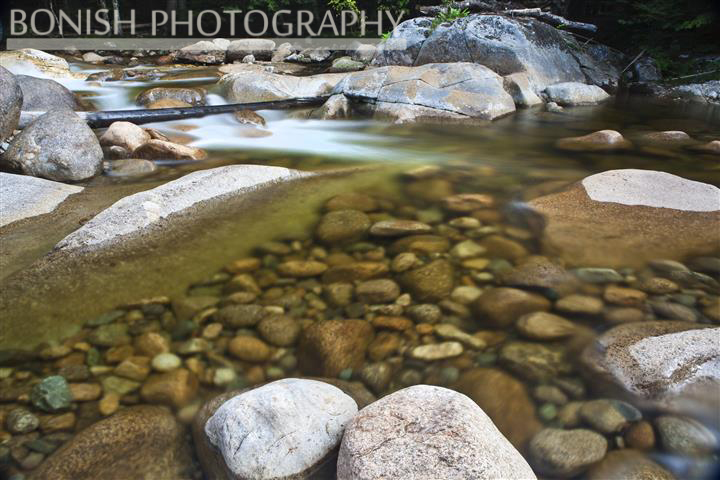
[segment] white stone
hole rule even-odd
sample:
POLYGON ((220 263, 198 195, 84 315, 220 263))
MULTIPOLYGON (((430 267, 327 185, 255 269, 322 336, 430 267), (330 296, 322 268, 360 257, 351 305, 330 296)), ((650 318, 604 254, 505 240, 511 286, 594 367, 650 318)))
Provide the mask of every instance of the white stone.
POLYGON ((142 128, 132 123, 120 121, 121 122, 113 122, 100 138, 100 144, 104 146, 120 146, 131 152, 151 139, 151 136, 142 128))
POLYGON ((463 348, 462 344, 456 341, 449 341, 436 344, 420 345, 411 350, 411 356, 416 359, 427 361, 432 361, 455 357, 463 353, 463 348))
POLYGON ((0 227, 4 226, 22 219, 44 214, 54 211, 68 196, 83 191, 83 187, 70 185, 29 176, 12 174, 0 172, 0 227))
POLYGON ((423 385, 418 385, 401 390, 385 397, 364 408, 349 424, 343 437, 338 459, 337 478, 342 480, 409 479, 477 480, 498 479, 528 480, 536 478, 531 468, 520 454, 500 432, 477 404, 465 395, 445 388, 423 385))
POLYGON ((208 440, 221 452, 228 470, 237 478, 259 480, 264 479, 299 478, 322 462, 339 444, 346 426, 357 412, 357 403, 339 389, 326 383, 312 380, 290 378, 277 381, 236 396, 222 404, 206 423, 204 430, 208 440))
POLYGON ((164 352, 159 354, 154 357, 151 362, 151 366, 157 371, 162 372, 167 372, 175 369, 180 367, 183 361, 176 355, 172 353, 164 352))
POLYGON ((600 202, 611 202, 626 205, 635 205, 698 212, 707 212, 720 210, 720 189, 712 185, 686 179, 668 173, 650 170, 624 169, 607 171, 590 176, 582 180, 582 185, 591 199, 600 202))
POLYGON ((245 70, 224 75, 218 83, 226 99, 233 102, 242 103, 265 101, 271 101, 296 97, 311 97, 329 94, 338 83, 344 78, 346 74, 324 74, 302 77, 278 74, 256 70, 245 70))
POLYGON ((199 203, 227 195, 235 195, 248 193, 275 183, 296 179, 313 174, 278 167, 250 165, 234 165, 194 172, 150 190, 125 197, 97 215, 80 228, 63 239, 55 247, 59 249, 72 249, 84 247, 95 247, 115 242, 130 235, 137 234, 153 226, 170 215, 182 212, 199 203))
POLYGON ((594 85, 588 85, 577 82, 564 82, 548 86, 544 91, 549 100, 561 105, 567 105, 571 106, 580 105, 594 105, 610 97, 603 89, 594 85))

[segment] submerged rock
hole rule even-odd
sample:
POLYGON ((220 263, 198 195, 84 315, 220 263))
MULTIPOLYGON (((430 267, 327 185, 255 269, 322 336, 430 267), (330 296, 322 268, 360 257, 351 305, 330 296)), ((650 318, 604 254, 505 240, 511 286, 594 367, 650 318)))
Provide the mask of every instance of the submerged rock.
POLYGON ((63 249, 72 249, 82 247, 90 247, 94 248, 124 239, 131 235, 136 235, 153 228, 158 228, 162 220, 172 214, 179 214, 200 203, 226 195, 237 195, 249 192, 275 182, 288 181, 299 178, 307 174, 278 167, 246 165, 237 165, 197 171, 158 187, 123 198, 99 214, 59 242, 56 248, 63 249))
POLYGON ((564 430, 552 428, 546 428, 537 434, 530 443, 530 455, 532 463, 540 473, 552 476, 570 477, 582 472, 595 463, 603 459, 607 451, 608 445, 607 440, 601 435, 593 431, 584 429, 564 430))
POLYGON ((635 480, 675 480, 675 477, 668 471, 641 453, 636 450, 628 449, 621 449, 608 452, 607 456, 600 462, 594 466, 588 471, 587 476, 588 480, 605 480, 612 479, 635 480))
POLYGON ((529 202, 530 207, 545 217, 546 225, 542 239, 543 249, 549 254, 561 256, 568 264, 575 266, 638 267, 653 259, 679 259, 689 256, 710 255, 720 250, 720 239, 717 234, 717 227, 720 223, 720 189, 711 185, 693 181, 662 172, 627 169, 609 171, 590 176, 562 192, 539 197, 529 202), (587 222, 588 217, 598 221, 587 222))
POLYGON ((224 461, 222 468, 228 473, 221 478, 257 479, 309 478, 333 459, 346 425, 359 409, 355 401, 336 387, 320 381, 301 379, 283 379, 232 397, 220 405, 204 425, 205 440, 219 451, 224 461))
POLYGON ((2 114, 0 117, 0 142, 3 142, 12 135, 14 130, 17 128, 23 103, 23 93, 19 85, 15 76, 4 67, 0 66, 0 111, 2 114))
POLYGON ((503 79, 486 67, 471 63, 438 63, 414 67, 386 67, 349 74, 333 89, 333 94, 342 94, 351 99, 358 108, 363 108, 379 118, 389 118, 399 122, 439 119, 469 120, 491 120, 514 111, 515 105, 512 98, 503 88, 503 79))
POLYGON ((171 480, 190 477, 193 469, 189 449, 186 443, 184 430, 171 413, 161 407, 139 406, 124 409, 107 418, 92 425, 79 433, 54 453, 32 473, 31 479, 36 480, 46 479, 71 480, 86 478, 101 478, 109 480, 121 480, 129 478, 150 478, 158 480, 171 480))
POLYGON ((351 319, 352 320, 329 320, 317 322, 304 330, 300 337, 297 353, 300 370, 304 373, 313 375, 315 374, 330 377, 336 377, 345 369, 359 370, 364 363, 366 350, 373 338, 373 328, 368 321, 351 319))
POLYGON ((24 219, 52 212, 71 195, 83 191, 84 187, 67 185, 60 183, 22 175, 17 175, 0 172, 0 227, 24 219))
POLYGON ((583 151, 587 152, 620 150, 629 148, 631 144, 618 132, 611 130, 601 130, 587 135, 576 137, 563 138, 557 141, 556 145, 559 149, 573 151, 583 151))
POLYGON ((535 475, 522 457, 502 435, 479 407, 464 395, 444 388, 420 385, 404 389, 387 396, 365 408, 354 417, 347 427, 341 443, 337 467, 337 480, 353 480, 387 478, 469 478, 480 479, 513 478, 534 479, 535 475))
POLYGON ((83 181, 98 175, 102 170, 103 153, 97 138, 94 133, 80 117, 70 110, 54 110, 39 117, 14 138, 10 146, 0 160, 6 166, 26 174, 63 182, 83 181))
MULTIPOLYGON (((594 344, 587 347, 582 357, 582 361, 592 379, 598 386, 613 387, 617 393, 628 396, 641 405, 697 415, 702 414, 717 417, 720 406, 720 329, 690 323, 670 321, 624 323, 602 334, 594 344)), ((720 422, 720 418, 715 418, 715 422, 720 422)))

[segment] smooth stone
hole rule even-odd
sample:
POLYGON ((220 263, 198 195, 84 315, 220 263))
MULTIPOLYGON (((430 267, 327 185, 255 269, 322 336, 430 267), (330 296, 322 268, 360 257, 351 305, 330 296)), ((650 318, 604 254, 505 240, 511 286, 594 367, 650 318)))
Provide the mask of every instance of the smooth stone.
POLYGON ((365 213, 355 210, 338 210, 327 213, 323 216, 316 230, 316 235, 320 241, 326 244, 332 245, 340 243, 350 243, 361 239, 366 233, 371 225, 370 219, 365 213))
POLYGON ((80 117, 70 110, 53 110, 39 117, 14 138, 10 146, 0 160, 3 165, 24 174, 62 182, 75 182, 89 179, 101 173, 102 169, 103 153, 98 140, 94 133, 80 117))
POLYGON ((355 292, 359 301, 370 304, 387 303, 395 301, 401 293, 400 288, 394 280, 384 279, 377 279, 363 282, 357 285, 355 292))
POLYGON ((711 255, 718 250, 720 244, 713 225, 720 223, 720 189, 711 185, 689 180, 662 172, 646 170, 624 169, 606 171, 586 178, 563 191, 535 198, 528 203, 531 208, 545 217, 546 223, 541 242, 543 251, 559 253, 569 266, 584 267, 608 267, 639 268, 651 261, 659 259, 677 260, 690 256, 711 255), (586 218, 598 220, 589 224, 586 218))
POLYGON ((266 122, 265 118, 260 115, 252 110, 246 109, 234 112, 233 116, 240 124, 247 125, 266 127, 266 122))
POLYGON ((604 307, 603 301, 599 298, 587 295, 573 294, 561 298, 555 303, 555 307, 558 311, 572 314, 591 315, 596 315, 602 312, 604 307))
POLYGON ((261 363, 266 361, 271 355, 271 348, 264 342, 257 338, 245 335, 239 335, 232 339, 228 345, 228 350, 231 355, 243 361, 254 363, 261 363))
POLYGON ((622 449, 608 452, 605 458, 590 469, 587 473, 588 480, 605 480, 612 479, 635 480, 675 480, 675 476, 667 470, 638 451, 630 449, 622 449))
POLYGON ((435 361, 455 357, 463 353, 463 347, 461 343, 452 341, 435 344, 431 344, 418 346, 412 349, 410 353, 410 356, 415 359, 425 361, 435 361))
POLYGON ((151 139, 150 135, 143 129, 132 123, 119 121, 112 123, 99 139, 102 146, 119 146, 125 148, 128 152, 132 152, 139 147, 151 139))
POLYGON ((300 337, 297 353, 300 370, 304 373, 324 376, 333 378, 338 376, 340 372, 349 368, 356 372, 362 367, 368 347, 373 338, 373 328, 370 323, 364 320, 349 319, 351 320, 327 320, 317 322, 304 329, 300 337))
POLYGON ((663 415, 654 420, 660 442, 665 449, 672 453, 692 456, 707 455, 715 451, 720 445, 716 436, 712 431, 695 419, 667 415, 663 415))
POLYGON ((325 207, 326 211, 346 210, 350 209, 357 210, 364 212, 371 212, 377 210, 379 207, 378 201, 370 195, 352 192, 336 195, 326 202, 325 207))
POLYGON ((308 478, 328 461, 339 444, 346 425, 357 412, 357 404, 353 399, 334 386, 314 380, 296 379, 283 379, 238 395, 224 402, 205 423, 204 430, 208 442, 218 449, 231 478, 259 479, 308 478))
POLYGON ((151 139, 132 151, 132 156, 140 159, 153 160, 204 160, 207 156, 207 152, 201 148, 191 147, 168 141, 155 139, 151 139))
POLYGON ((428 233, 432 231, 432 227, 422 222, 410 220, 384 220, 374 223, 370 228, 369 233, 376 236, 390 237, 417 234, 428 233))
POLYGON ((184 47, 174 53, 175 58, 179 61, 211 65, 224 63, 226 59, 226 55, 227 45, 223 42, 217 41, 223 39, 216 39, 212 41, 203 40, 184 47))
POLYGON ((62 78, 73 78, 84 80, 87 75, 80 73, 76 74, 70 71, 69 64, 64 58, 47 53, 43 51, 29 48, 7 51, 0 52, 0 65, 15 74, 31 73, 39 77, 62 78))
POLYGON ((194 397, 198 389, 198 379, 194 373, 183 368, 179 368, 166 373, 152 374, 143 385, 140 391, 140 395, 143 401, 152 404, 162 404, 176 408, 180 408, 188 404, 194 397))
POLYGON ((656 441, 655 433, 652 424, 648 421, 644 420, 632 424, 625 432, 623 438, 627 447, 644 451, 653 449, 655 447, 656 441))
POLYGON ((610 434, 618 432, 628 425, 629 423, 638 421, 642 418, 642 414, 634 407, 626 402, 618 400, 599 399, 589 401, 584 403, 579 412, 581 418, 595 429, 606 434, 610 434))
POLYGON ((437 301, 449 296, 452 290, 454 282, 454 271, 452 266, 447 260, 441 259, 437 259, 421 267, 416 268, 403 273, 399 279, 400 283, 409 291, 414 298, 420 301, 437 301))
POLYGON ((198 106, 205 105, 206 97, 206 91, 201 88, 178 88, 156 87, 145 91, 138 95, 135 102, 139 105, 146 106, 149 104, 163 100, 172 100, 179 101, 192 106, 198 106))
POLYGON ((468 259, 480 256, 487 252, 486 248, 478 244, 472 240, 465 240, 458 243, 451 248, 450 253, 451 255, 460 259, 468 259))
POLYGON ((217 321, 229 328, 237 328, 252 327, 256 325, 268 314, 262 305, 246 304, 232 305, 226 306, 218 310, 214 316, 217 321))
POLYGON ((69 196, 83 191, 84 187, 67 185, 57 182, 21 175, 0 172, 0 227, 25 219, 52 212, 66 200, 69 196))
POLYGON ((45 112, 56 109, 63 109, 73 111, 80 111, 85 110, 74 93, 61 84, 51 79, 41 78, 25 75, 15 75, 23 94, 22 111, 28 111, 45 112))
POLYGON ((124 409, 107 418, 94 423, 77 434, 43 462, 31 475, 35 479, 75 480, 82 478, 100 478, 108 480, 121 480, 129 478, 140 478, 160 480, 172 480, 189 477, 193 469, 190 452, 185 440, 185 431, 171 413, 162 408, 147 406, 137 406, 124 409))
POLYGON ((5 425, 10 433, 15 434, 25 434, 36 430, 40 424, 40 419, 27 409, 20 407, 9 411, 5 420, 5 425))
POLYGON ((549 100, 563 106, 594 105, 607 99, 610 97, 604 90, 597 86, 593 85, 588 85, 577 82, 565 82, 551 85, 545 88, 544 92, 549 100))
POLYGON ((39 383, 34 386, 30 395, 30 400, 35 407, 47 412, 57 412, 69 408, 73 399, 71 391, 65 378, 60 375, 46 377, 39 383))
POLYGON ((218 82, 218 86, 222 95, 232 103, 245 103, 280 100, 297 97, 312 97, 331 94, 336 85, 347 75, 342 73, 301 76, 288 75, 268 72, 256 65, 244 65, 242 69, 224 75, 218 82))
POLYGON ((161 224, 170 215, 186 212, 194 206, 225 195, 238 195, 267 186, 275 182, 287 181, 305 176, 303 173, 278 167, 250 165, 233 165, 194 172, 155 188, 125 197, 94 217, 77 230, 66 237, 55 246, 59 249, 94 248, 119 242, 132 235, 137 235, 161 224))
POLYGON ((521 334, 527 338, 535 340, 553 340, 567 337, 578 331, 575 324, 559 316, 546 312, 536 312, 524 315, 517 320, 516 327, 521 334))
POLYGON ((511 326, 520 316, 530 313, 549 310, 551 305, 550 301, 540 295, 513 288, 500 287, 487 290, 472 305, 473 310, 478 317, 478 321, 500 328, 511 326))
POLYGON ((574 270, 573 272, 581 281, 588 283, 609 283, 622 282, 623 278, 616 270, 608 268, 579 268, 574 270))
POLYGON ((504 344, 499 353, 499 361, 515 374, 533 382, 540 382, 549 380, 562 374, 570 373, 570 365, 566 363, 564 352, 558 348, 536 343, 514 341, 504 344))
POLYGON ((529 450, 532 465, 542 474, 554 476, 570 477, 582 472, 595 463, 603 459, 608 449, 608 443, 603 436, 595 432, 583 429, 564 430, 547 427, 534 436, 530 443, 529 450))
POLYGON ((115 160, 108 165, 109 169, 106 168, 106 173, 112 176, 133 177, 138 177, 151 174, 158 170, 157 164, 149 160, 139 159, 118 159, 120 160, 115 160))
POLYGON ((533 256, 525 259, 521 264, 510 270, 500 273, 499 279, 503 285, 525 288, 544 289, 549 289, 556 293, 573 291, 577 283, 576 279, 560 265, 543 256, 533 256))
POLYGON ((497 427, 518 450, 525 451, 528 440, 541 429, 541 425, 537 418, 534 405, 528 394, 526 385, 502 370, 493 368, 473 368, 463 372, 453 388, 470 397, 491 419, 497 427))
POLYGON ((256 329, 262 338, 272 345, 280 347, 289 347, 295 344, 301 332, 302 328, 300 323, 292 317, 284 315, 270 315, 261 320, 256 329))
POLYGON ((328 268, 327 264, 321 262, 309 260, 295 260, 281 263, 277 268, 278 273, 282 276, 291 277, 307 277, 318 276, 325 272, 328 268))
POLYGON ((628 149, 631 145, 619 132, 612 130, 602 130, 582 136, 562 138, 555 143, 556 147, 562 150, 586 152, 608 151, 628 149))
POLYGON ((418 384, 391 394, 365 408, 350 421, 343 436, 337 463, 337 480, 353 480, 387 478, 472 478, 478 479, 513 478, 532 479, 536 478, 526 461, 500 433, 486 414, 466 396, 448 389, 418 384))
POLYGON ((697 415, 706 414, 719 423, 720 400, 720 328, 706 327, 693 323, 670 321, 650 321, 621 324, 607 331, 586 348, 581 357, 587 376, 600 388, 609 389, 631 399, 632 403, 641 407, 658 408, 668 411, 697 415))

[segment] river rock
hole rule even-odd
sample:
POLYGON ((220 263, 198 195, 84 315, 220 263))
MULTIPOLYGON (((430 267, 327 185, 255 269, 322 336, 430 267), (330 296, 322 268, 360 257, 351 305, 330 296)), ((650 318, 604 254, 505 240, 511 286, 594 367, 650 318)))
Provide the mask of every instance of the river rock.
POLYGON ((535 479, 534 474, 524 459, 502 435, 483 411, 465 395, 440 387, 420 385, 404 389, 387 396, 365 408, 352 419, 345 430, 338 457, 337 480, 353 480, 387 478, 470 478, 479 479, 512 478, 535 479))
POLYGON ((84 80, 87 74, 77 73, 71 72, 68 62, 63 58, 39 50, 28 48, 16 50, 6 51, 0 52, 0 65, 16 75, 23 74, 30 74, 38 77, 61 78, 73 78, 84 80))
POLYGON ((542 239, 543 249, 549 254, 556 253, 572 266, 639 267, 654 259, 679 259, 689 256, 709 255, 720 250, 720 240, 714 227, 720 222, 720 189, 711 185, 693 181, 662 172, 627 169, 608 171, 588 177, 564 191, 536 198, 529 203, 530 207, 545 217, 546 225, 542 239), (586 218, 595 218, 596 222, 588 223, 586 218))
POLYGON ((138 177, 150 174, 158 170, 158 166, 153 162, 149 160, 139 159, 120 159, 114 161, 108 166, 106 166, 105 171, 109 176, 130 177, 138 177))
POLYGON ((718 449, 720 443, 713 432, 698 421, 691 418, 666 415, 662 415, 655 420, 655 424, 661 444, 669 452, 681 455, 694 456, 698 456, 710 454, 718 449))
POLYGON ((414 348, 410 351, 410 356, 415 359, 425 361, 436 361, 455 357, 463 353, 463 347, 461 343, 454 341, 449 341, 436 344, 421 345, 414 348))
POLYGON ((628 449, 610 451, 602 461, 592 467, 587 473, 588 480, 605 480, 612 479, 635 480, 675 480, 675 477, 668 471, 641 453, 636 450, 628 449))
POLYGON ((514 341, 504 344, 499 353, 499 361, 514 373, 532 382, 538 382, 547 381, 560 375, 569 373, 571 367, 566 363, 564 352, 558 348, 537 343, 514 341))
POLYGON ((62 249, 72 249, 82 247, 94 247, 110 244, 131 235, 137 235, 150 229, 160 228, 165 218, 172 214, 178 214, 200 204, 222 196, 245 194, 257 189, 269 186, 276 182, 289 181, 307 175, 300 172, 279 167, 248 165, 233 165, 194 172, 155 188, 123 198, 91 219, 80 228, 63 239, 56 247, 62 249))
POLYGON ((370 280, 360 283, 356 289, 356 295, 361 302, 373 304, 380 303, 386 303, 393 302, 400 294, 400 288, 394 280, 384 279, 379 279, 375 280, 370 280))
POLYGON ((357 404, 353 399, 334 386, 319 381, 293 378, 276 381, 233 397, 223 403, 205 423, 204 430, 207 441, 216 448, 222 456, 227 478, 252 479, 309 478, 328 462, 332 461, 346 425, 357 412, 357 404))
POLYGON ((619 394, 633 399, 633 404, 693 414, 708 414, 719 423, 720 400, 720 328, 706 328, 699 324, 671 321, 653 321, 621 324, 604 333, 584 351, 581 360, 593 382, 600 388, 612 388, 619 394))
POLYGON ((302 372, 330 377, 336 377, 345 369, 359 370, 364 362, 366 350, 373 339, 373 328, 368 321, 351 319, 349 320, 329 320, 317 322, 305 329, 301 334, 297 352, 299 367, 302 372))
POLYGON ((72 401, 72 394, 68 384, 64 377, 57 375, 46 377, 39 383, 34 386, 31 392, 30 399, 32 403, 35 407, 47 412, 57 412, 69 408, 72 401))
POLYGON ((370 229, 370 234, 377 236, 390 237, 416 234, 429 233, 432 229, 432 227, 422 222, 410 220, 383 220, 372 225, 370 229))
POLYGON ((491 368, 473 368, 462 373, 458 381, 453 388, 468 396, 479 405, 482 409, 491 419, 497 427, 518 450, 524 451, 530 438, 536 434, 542 427, 536 416, 535 407, 524 384, 507 373, 499 369, 491 368))
POLYGON ((352 100, 354 105, 371 113, 377 118, 388 118, 398 122, 408 122, 424 120, 443 119, 466 120, 470 119, 491 120, 514 111, 515 106, 511 96, 503 88, 503 79, 486 67, 471 63, 438 63, 414 67, 385 67, 349 74, 334 87, 333 94, 343 94, 352 100))
POLYGON ((16 221, 52 212, 72 194, 82 192, 85 188, 78 186, 73 186, 47 180, 22 175, 18 175, 0 172, 0 227, 7 225, 16 221))
POLYGON ((624 429, 629 423, 639 421, 642 417, 641 413, 634 407, 628 403, 619 400, 609 399, 596 399, 584 403, 579 412, 580 417, 588 424, 601 433, 609 434, 616 433, 624 429))
POLYGON ((151 140, 150 136, 145 130, 130 122, 113 122, 100 138, 100 144, 103 146, 119 146, 125 148, 128 152, 132 152, 145 143, 151 140))
POLYGON ((504 76, 504 88, 512 97, 517 107, 530 107, 542 103, 542 99, 536 94, 531 85, 527 74, 523 72, 519 72, 504 76))
POLYGON ((129 478, 139 478, 163 480, 171 480, 190 477, 193 470, 190 451, 185 441, 185 431, 170 412, 158 407, 140 406, 124 409, 107 418, 93 424, 76 435, 48 458, 30 475, 33 480, 49 479, 72 480, 87 478, 101 478, 109 480, 123 480, 129 478))
POLYGON ((331 66, 327 72, 334 73, 353 72, 354 71, 362 70, 365 66, 362 62, 356 61, 349 56, 345 56, 334 59, 331 66))
POLYGON ((421 267, 410 270, 402 274, 399 279, 400 283, 412 294, 414 298, 420 301, 438 301, 449 296, 453 288, 454 282, 454 271, 452 266, 447 260, 441 259, 437 259, 421 267))
POLYGON ((554 340, 567 337, 571 335, 577 331, 575 324, 559 316, 546 312, 535 312, 526 314, 519 318, 516 323, 516 327, 521 334, 527 338, 535 340, 554 340))
POLYGON ((551 85, 545 88, 544 92, 549 100, 563 106, 594 105, 609 98, 609 96, 604 90, 597 86, 576 82, 565 82, 551 85))
POLYGON ((349 99, 344 95, 340 94, 336 94, 330 96, 322 106, 312 111, 310 116, 314 119, 333 120, 350 118, 352 114, 352 107, 349 99))
POLYGON ((256 69, 248 68, 248 69, 224 75, 217 84, 225 98, 232 103, 242 103, 279 100, 297 97, 311 97, 329 94, 345 74, 324 74, 302 77, 272 73, 256 69))
POLYGON ((500 287, 487 290, 472 304, 473 311, 478 315, 478 320, 498 328, 511 326, 520 316, 530 313, 549 310, 551 305, 550 301, 540 295, 513 288, 500 287))
POLYGON ((102 170, 103 153, 97 138, 93 132, 82 119, 73 112, 66 110, 54 110, 41 116, 24 129, 14 140, 0 160, 5 166, 19 171, 25 174, 62 182, 82 181, 99 174, 102 170))
POLYGON ((39 418, 31 412, 25 408, 20 407, 9 411, 5 420, 5 425, 8 431, 13 434, 25 434, 36 430, 40 424, 39 418))
POLYGON ((260 321, 257 328, 258 332, 262 338, 272 345, 280 347, 289 347, 295 344, 301 332, 301 326, 299 322, 291 316, 281 315, 271 315, 260 321))
POLYGON ((546 257, 540 256, 532 256, 527 258, 514 268, 500 274, 498 279, 505 285, 519 287, 539 289, 548 289, 556 293, 560 293, 574 290, 576 286, 577 282, 574 276, 557 263, 552 261, 546 257))
POLYGON ((13 134, 13 132, 17 127, 23 103, 23 93, 19 85, 15 76, 4 67, 0 66, 0 110, 3 114, 0 117, 0 142, 3 142, 13 134))
POLYGON ((631 143, 624 138, 619 132, 612 130, 601 130, 583 136, 563 138, 559 139, 555 144, 557 148, 564 150, 587 152, 622 150, 630 147, 631 143))
POLYGON ((336 244, 356 241, 362 238, 370 227, 371 223, 369 217, 364 213, 357 210, 340 210, 327 213, 322 218, 316 230, 316 235, 321 242, 332 245, 336 244))
POLYGON ((135 102, 139 105, 145 106, 163 100, 174 100, 183 102, 190 105, 196 106, 205 105, 206 101, 206 91, 201 88, 178 88, 156 87, 145 91, 138 95, 135 102))
POLYGON ((180 408, 191 402, 197 392, 198 386, 198 380, 195 374, 183 368, 179 368, 166 373, 156 374, 149 377, 142 387, 140 393, 143 401, 153 404, 161 404, 177 408, 180 408))
POLYGON ((535 19, 515 19, 506 16, 473 14, 450 23, 446 23, 433 27, 431 18, 417 18, 403 22, 394 30, 387 41, 379 46, 374 62, 378 65, 420 65, 439 62, 474 62, 485 66, 502 76, 518 73, 525 73, 536 94, 549 85, 561 82, 586 82, 588 77, 597 85, 614 86, 619 78, 623 60, 608 50, 600 48, 582 49, 576 39, 571 35, 535 19))
POLYGON ((175 58, 179 61, 183 61, 187 62, 212 65, 224 63, 226 58, 227 40, 221 39, 217 39, 212 41, 203 40, 190 45, 186 46, 175 52, 175 58))
POLYGON ((256 60, 270 61, 276 46, 273 40, 258 38, 249 38, 245 39, 235 40, 229 43, 227 47, 227 64, 237 60, 242 60, 245 56, 252 55, 256 60))
POLYGON ((74 93, 59 83, 53 80, 24 75, 17 75, 16 79, 22 90, 23 96, 22 111, 48 111, 56 109, 66 109, 74 111, 84 110, 74 93))
POLYGON ((593 464, 603 459, 607 451, 608 446, 607 441, 603 436, 593 431, 584 429, 564 430, 552 428, 546 428, 533 437, 529 447, 531 462, 540 473, 552 476, 571 477, 585 470, 593 464))
POLYGON ((257 363, 261 363, 267 360, 271 354, 271 349, 266 343, 259 339, 248 335, 238 335, 229 342, 228 346, 228 350, 231 355, 245 362, 257 363))

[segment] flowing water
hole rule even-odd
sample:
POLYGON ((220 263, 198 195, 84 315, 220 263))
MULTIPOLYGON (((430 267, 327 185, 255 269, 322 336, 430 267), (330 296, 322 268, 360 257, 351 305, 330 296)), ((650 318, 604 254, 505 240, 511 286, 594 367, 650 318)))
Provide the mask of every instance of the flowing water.
MULTIPOLYGON (((150 188, 195 170, 234 164, 274 165, 309 171, 340 172, 305 186, 285 186, 279 198, 261 200, 250 208, 235 205, 217 209, 222 213, 180 232, 160 246, 149 245, 96 264, 69 263, 24 277, 22 270, 45 253, 75 226, 80 213, 69 213, 72 222, 59 220, 38 227, 11 231, 3 248, 4 292, 0 299, 19 328, 7 336, 15 348, 44 339, 45 359, 24 360, 17 350, 0 370, 4 388, 23 394, 38 379, 73 364, 87 364, 108 393, 107 378, 119 362, 134 352, 122 354, 122 346, 153 330, 170 336, 173 348, 201 383, 182 404, 174 404, 180 419, 187 420, 205 398, 217 393, 287 376, 318 375, 362 382, 378 396, 418 382, 459 388, 476 400, 525 455, 527 439, 542 425, 570 428, 593 421, 578 418, 576 402, 615 397, 583 377, 578 354, 596 336, 614 325, 607 312, 619 306, 606 304, 593 313, 568 310, 556 312, 576 325, 571 334, 549 339, 529 339, 510 322, 497 325, 478 315, 473 305, 475 293, 495 284, 519 256, 539 253, 538 226, 521 214, 526 201, 597 172, 622 168, 653 169, 720 186, 720 164, 715 156, 698 153, 687 146, 642 146, 615 153, 567 152, 554 147, 558 139, 610 128, 633 140, 648 131, 683 130, 699 143, 720 138, 720 108, 705 105, 660 103, 646 98, 619 98, 603 106, 566 109, 563 113, 523 110, 485 126, 442 125, 388 125, 369 120, 327 121, 301 119, 298 112, 260 111, 268 126, 260 129, 241 125, 229 114, 146 125, 179 142, 208 150, 208 159, 198 162, 162 161, 155 173, 141 177, 106 175, 89 182, 85 193, 96 210, 127 194, 150 188), (407 306, 407 295, 376 301, 330 292, 322 273, 300 278, 277 273, 284 262, 309 259, 331 267, 359 261, 388 265, 402 251, 426 261, 444 257, 450 246, 467 239, 484 246, 482 253, 449 255, 455 266, 454 287, 466 286, 442 302, 429 296, 427 312, 407 306), (253 323, 241 326, 219 313, 229 305, 263 305, 305 327, 324 319, 366 318, 375 326, 375 336, 362 363, 338 371, 309 364, 296 339, 284 340, 261 330, 263 352, 246 352, 231 343, 235 336, 259 336, 253 323), (373 204, 365 209, 372 221, 394 218, 419 220, 433 226, 433 235, 411 245, 380 237, 339 244, 315 241, 313 234, 327 199, 352 192, 365 195, 354 200, 373 204), (451 324, 476 340, 460 339, 461 351, 433 360, 411 353, 419 346, 458 340, 457 336, 436 334, 433 324, 451 324), (463 213, 446 209, 443 198, 462 192, 492 196, 493 206, 463 213), (104 321, 124 326, 120 342, 91 340, 104 321), (21 324, 42 318, 48 326, 46 338, 25 333, 21 324), (476 374, 488 381, 497 398, 481 391, 467 379, 476 374), (70 346, 63 355, 47 354, 48 346, 70 346), (513 343, 527 349, 513 356, 506 347, 513 343), (502 238, 500 246, 487 247, 486 237, 502 238), (507 385, 516 381, 508 372, 522 381, 521 393, 507 385), (498 401, 518 410, 503 413, 498 401), (23 252, 7 252, 22 244, 23 252)), ((632 414, 619 429, 603 433, 611 449, 639 448, 680 478, 709 478, 717 459, 717 444, 690 455, 667 448, 657 427, 647 427, 660 414, 637 404, 645 421, 632 414)), ((92 101, 98 110, 133 109, 137 93, 154 86, 208 88, 208 104, 224 103, 214 85, 219 75, 215 69, 177 69, 151 80, 103 82, 63 81, 65 85, 92 101)), ((700 285, 678 285, 666 293, 643 293, 659 301, 682 305, 702 323, 714 321, 702 310, 718 300, 717 282, 700 285)), ((66 437, 101 418, 97 401, 76 403, 76 421, 66 437)), ((622 286, 635 287, 662 274, 647 268, 617 268, 622 286)), ((122 394, 121 404, 154 403, 151 394, 139 394, 141 377, 122 394)), ((587 297, 603 298, 603 285, 582 282, 573 288, 587 297)), ((532 291, 552 302, 566 293, 541 287, 532 291)), ((8 395, 0 406, 4 414, 16 405, 17 396, 8 395)), ((397 279, 407 293, 400 266, 384 276, 397 279)), ((347 283, 364 277, 338 276, 329 283, 347 283)), ((652 316, 645 303, 635 306, 644 320, 652 316)), ((74 69, 92 74, 94 67, 75 63, 74 69)), ((717 429, 717 422, 703 418, 707 428, 717 429)))

